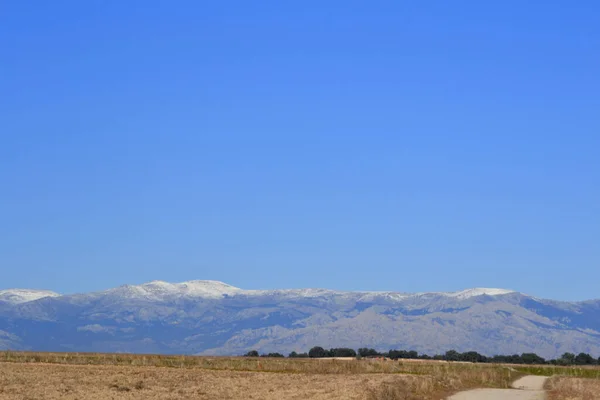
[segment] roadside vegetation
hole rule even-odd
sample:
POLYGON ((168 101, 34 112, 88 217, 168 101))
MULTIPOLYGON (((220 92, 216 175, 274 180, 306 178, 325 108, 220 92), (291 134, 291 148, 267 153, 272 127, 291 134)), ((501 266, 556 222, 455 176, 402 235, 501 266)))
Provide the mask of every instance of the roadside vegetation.
POLYGON ((546 389, 548 393, 548 400, 595 400, 600 399, 600 379, 578 378, 570 376, 554 376, 549 379, 546 385, 546 389))

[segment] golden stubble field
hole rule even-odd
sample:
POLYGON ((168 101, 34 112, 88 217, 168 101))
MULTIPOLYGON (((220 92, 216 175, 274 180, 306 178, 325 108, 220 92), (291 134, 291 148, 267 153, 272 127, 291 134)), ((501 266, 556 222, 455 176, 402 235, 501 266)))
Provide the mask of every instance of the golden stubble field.
POLYGON ((399 362, 378 360, 330 360, 246 358, 234 357, 129 356, 123 355, 57 353, 1 353, 0 358, 0 400, 9 399, 31 400, 46 399, 82 400, 87 399, 241 399, 312 399, 316 400, 337 399, 391 400, 404 399, 443 399, 450 393, 473 387, 505 387, 520 374, 502 366, 464 364, 399 362))
POLYGON ((551 400, 574 399, 588 400, 598 398, 600 380, 581 377, 600 375, 600 370, 549 367, 522 368, 511 366, 482 364, 377 360, 330 360, 224 357, 196 357, 110 354, 0 352, 0 399, 36 400, 135 399, 267 399, 300 399, 315 400, 338 399, 391 400, 443 399, 449 394, 470 388, 483 387, 507 388, 513 380, 526 373, 575 375, 577 377, 554 377, 547 383, 551 400))
POLYGON ((83 365, 85 366, 41 364, 0 364, 0 399, 15 399, 32 400, 42 399, 63 400, 88 399, 92 400, 119 399, 270 399, 362 399, 365 386, 382 384, 387 381, 394 382, 393 376, 367 374, 355 375, 329 375, 207 370, 187 368, 109 366, 83 365))

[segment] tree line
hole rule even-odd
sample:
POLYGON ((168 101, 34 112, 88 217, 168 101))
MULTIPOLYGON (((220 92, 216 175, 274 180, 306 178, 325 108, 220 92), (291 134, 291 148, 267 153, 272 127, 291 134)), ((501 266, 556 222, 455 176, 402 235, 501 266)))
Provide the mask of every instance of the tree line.
MULTIPOLYGON (((380 352, 371 348, 360 348, 356 351, 350 348, 332 348, 328 350, 319 346, 315 346, 307 352, 301 353, 294 352, 289 353, 288 358, 319 358, 342 357, 354 357, 358 359, 365 358, 388 358, 393 360, 406 359, 436 360, 462 362, 523 364, 532 365, 541 364, 562 365, 566 366, 573 365, 600 365, 600 358, 595 358, 589 354, 580 352, 577 356, 573 353, 564 353, 560 358, 548 360, 534 353, 526 353, 510 355, 495 355, 491 357, 486 356, 474 351, 470 351, 461 353, 455 350, 450 350, 443 354, 438 354, 431 356, 414 351, 398 350, 393 349, 386 352, 380 352)), ((255 349, 245 354, 246 357, 286 357, 280 353, 274 353, 260 354, 255 349)))

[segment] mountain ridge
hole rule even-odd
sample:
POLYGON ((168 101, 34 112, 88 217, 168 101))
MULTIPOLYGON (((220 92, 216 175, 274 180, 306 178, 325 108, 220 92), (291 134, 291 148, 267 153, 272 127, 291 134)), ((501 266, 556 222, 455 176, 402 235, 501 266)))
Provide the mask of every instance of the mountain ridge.
MULTIPOLYGON (((104 290, 85 293, 77 293, 72 295, 117 292, 125 290, 170 293, 179 293, 199 296, 197 297, 240 294, 247 295, 262 295, 270 293, 290 293, 311 295, 325 293, 348 294, 352 293, 378 295, 390 294, 409 297, 411 296, 436 295, 466 298, 474 296, 487 295, 493 296, 514 293, 515 291, 507 289, 477 287, 451 292, 408 292, 386 291, 358 291, 336 290, 322 288, 276 289, 242 289, 220 281, 212 280, 194 280, 175 283, 159 280, 155 280, 137 285, 127 284, 104 290)), ((27 301, 33 301, 45 297, 71 296, 68 294, 64 295, 48 290, 36 290, 17 288, 0 290, 0 295, 4 292, 37 292, 40 296, 27 301)))
POLYGON ((195 280, 178 283, 153 281, 137 285, 125 285, 97 292, 61 295, 50 291, 4 290, 7 294, 30 293, 16 302, 0 301, 0 348, 31 350, 174 353, 220 355, 244 354, 249 348, 265 352, 301 352, 315 345, 327 347, 371 347, 382 350, 409 349, 431 354, 453 349, 460 351, 474 350, 486 355, 534 352, 548 358, 568 352, 600 353, 600 301, 567 302, 541 299, 507 289, 475 288, 454 292, 431 292, 411 293, 384 291, 341 291, 322 289, 245 290, 217 281, 195 280))

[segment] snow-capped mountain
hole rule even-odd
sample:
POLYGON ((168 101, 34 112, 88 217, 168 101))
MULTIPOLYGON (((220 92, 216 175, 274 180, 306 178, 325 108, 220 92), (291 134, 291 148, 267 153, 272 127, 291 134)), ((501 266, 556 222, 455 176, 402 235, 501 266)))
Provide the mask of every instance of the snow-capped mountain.
POLYGON ((416 350, 430 354, 455 349, 460 351, 475 350, 485 354, 535 352, 547 357, 555 356, 567 351, 600 354, 600 301, 571 303, 537 299, 517 292, 501 289, 477 288, 454 292, 409 293, 389 292, 350 292, 316 289, 245 290, 216 281, 198 281, 178 283, 155 281, 139 285, 126 285, 104 291, 71 295, 59 295, 50 291, 14 290, 0 291, 0 348, 63 351, 101 351, 204 354, 240 354, 252 349, 268 352, 305 351, 316 344, 326 347, 372 347, 385 350, 392 348, 416 350))
POLYGON ((461 298, 465 299, 470 297, 486 295, 493 296, 514 293, 510 290, 489 288, 476 288, 455 292, 434 292, 413 294, 392 292, 348 292, 323 289, 290 289, 268 290, 244 290, 219 281, 209 280, 196 280, 179 283, 171 283, 157 280, 139 285, 124 285, 101 293, 109 294, 132 298, 162 300, 177 298, 221 298, 234 295, 253 296, 263 296, 274 295, 294 297, 317 297, 322 296, 357 297, 390 296, 396 298, 405 298, 413 296, 432 295, 461 298))
POLYGON ((8 289, 6 290, 0 290, 0 302, 4 302, 12 304, 18 304, 36 300, 47 297, 56 297, 60 294, 51 291, 43 290, 14 289, 8 289))
POLYGON ((135 298, 142 299, 161 301, 178 298, 221 298, 227 295, 233 295, 242 292, 242 290, 219 281, 201 280, 196 280, 180 283, 170 283, 162 281, 154 281, 140 285, 126 285, 103 292, 105 294, 118 296, 135 299, 135 298))

